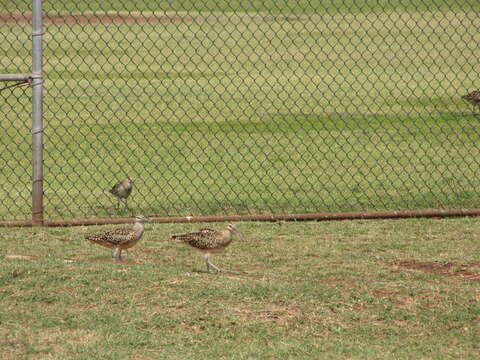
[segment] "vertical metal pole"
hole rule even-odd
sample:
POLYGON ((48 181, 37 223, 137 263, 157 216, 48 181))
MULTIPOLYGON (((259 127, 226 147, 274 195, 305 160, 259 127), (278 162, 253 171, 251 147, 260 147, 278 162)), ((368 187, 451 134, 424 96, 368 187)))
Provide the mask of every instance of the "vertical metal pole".
POLYGON ((42 226, 44 221, 43 216, 43 84, 42 61, 42 0, 32 0, 32 101, 32 221, 33 225, 42 226))

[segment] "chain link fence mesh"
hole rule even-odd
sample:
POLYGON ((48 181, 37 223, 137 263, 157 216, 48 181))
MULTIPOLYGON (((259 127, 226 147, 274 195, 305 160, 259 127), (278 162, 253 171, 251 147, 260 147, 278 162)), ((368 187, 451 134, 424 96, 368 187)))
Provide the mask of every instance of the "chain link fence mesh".
MULTIPOLYGON (((13 81, 4 82, 0 81, 0 220, 7 219, 18 219, 29 218, 31 213, 31 179, 32 175, 31 166, 31 115, 32 111, 31 98, 32 91, 28 83, 13 81)), ((5 6, 4 0, 0 0, 0 74, 30 74, 32 65, 31 52, 32 47, 31 34, 31 28, 19 22, 18 18, 25 15, 26 9, 19 9, 13 14, 13 9, 3 10, 5 6)))
MULTIPOLYGON (((100 2, 74 1, 44 1, 44 143, 44 202, 46 219, 131 216, 140 213, 159 216, 236 214, 478 207, 480 183, 480 109, 461 98, 480 86, 480 4, 477 0, 335 1, 181 1, 162 3, 145 0, 100 2), (109 192, 113 185, 128 176, 133 179, 133 188, 126 207, 109 192)), ((24 87, 0 91, 2 112, 0 150, 1 220, 28 219, 30 215, 30 88, 24 87)), ((0 0, 0 73, 29 73, 31 60, 31 2, 0 0)))

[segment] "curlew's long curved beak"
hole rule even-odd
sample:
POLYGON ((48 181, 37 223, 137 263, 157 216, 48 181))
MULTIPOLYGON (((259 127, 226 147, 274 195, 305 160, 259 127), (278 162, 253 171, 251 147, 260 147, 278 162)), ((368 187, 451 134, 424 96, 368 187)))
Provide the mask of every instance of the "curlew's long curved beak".
POLYGON ((242 240, 245 240, 245 236, 243 232, 237 229, 236 230, 239 234, 242 240))

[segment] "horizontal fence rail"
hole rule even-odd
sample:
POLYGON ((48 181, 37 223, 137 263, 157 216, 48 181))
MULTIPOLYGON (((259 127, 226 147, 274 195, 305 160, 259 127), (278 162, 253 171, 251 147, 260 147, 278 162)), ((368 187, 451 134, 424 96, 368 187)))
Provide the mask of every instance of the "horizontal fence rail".
POLYGON ((43 35, 43 60, 32 70, 32 6, 31 1, 0 2, 0 81, 1 126, 0 143, 0 225, 31 225, 33 178, 36 224, 87 224, 126 221, 139 213, 167 221, 224 219, 281 220, 396 217, 400 214, 422 216, 476 214, 480 192, 480 97, 478 31, 480 27, 480 3, 475 0, 410 0, 399 2, 292 1, 263 2, 179 2, 162 4, 150 0, 98 2, 43 2, 43 15, 33 38, 43 35), (43 157, 32 157, 31 148, 43 147, 43 157), (31 98, 35 90, 43 108, 31 98), (45 95, 34 86, 42 83, 45 95), (32 111, 38 123, 32 128, 32 111), (32 173, 32 160, 38 167, 32 173))
POLYGON ((0 74, 0 82, 31 82, 32 80, 32 75, 30 74, 0 74))
MULTIPOLYGON (((247 215, 214 216, 160 217, 153 217, 149 218, 150 222, 157 223, 182 223, 251 221, 273 222, 280 221, 319 221, 342 220, 369 220, 392 219, 421 218, 442 218, 455 217, 480 216, 480 209, 430 209, 426 210, 383 211, 349 212, 332 212, 300 214, 281 214, 261 215, 257 214, 247 215)), ((98 218, 94 219, 46 220, 43 225, 55 227, 64 226, 85 226, 111 224, 121 224, 134 222, 136 218, 111 218, 101 219, 98 218)), ((36 225, 33 221, 0 221, 0 226, 13 227, 31 227, 36 225)))

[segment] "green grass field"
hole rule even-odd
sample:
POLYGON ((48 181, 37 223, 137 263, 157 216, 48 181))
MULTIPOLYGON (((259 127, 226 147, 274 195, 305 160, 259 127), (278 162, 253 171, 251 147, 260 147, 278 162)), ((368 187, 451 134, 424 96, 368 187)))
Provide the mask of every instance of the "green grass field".
MULTIPOLYGON (((476 359, 479 353, 480 323, 480 256, 479 218, 290 223, 237 223, 246 235, 246 241, 235 241, 225 252, 214 257, 214 262, 229 272, 206 274, 201 258, 180 244, 171 243, 166 240, 170 234, 196 229, 199 225, 148 224, 145 236, 138 245, 129 251, 124 263, 111 263, 109 250, 84 242, 82 235, 111 227, 0 229, 0 358, 6 359, 324 359, 476 359), (38 260, 22 260, 18 256, 33 256, 38 260)), ((224 225, 211 224, 215 229, 224 225)))
MULTIPOLYGON (((478 28, 477 3, 465 1, 410 1, 392 10, 390 2, 314 2, 281 2, 268 2, 226 2, 197 4, 190 2, 173 2, 168 10, 188 11, 196 17, 194 22, 155 24, 45 24, 45 218, 125 216, 140 213, 154 216, 402 209, 442 207, 478 207, 480 136, 479 116, 459 97, 478 86, 476 69, 480 51, 473 43, 472 29, 478 28), (129 212, 115 211, 115 202, 105 189, 127 174, 137 179, 129 212), (229 12, 225 16, 207 17, 204 11, 229 12), (265 13, 290 15, 264 17, 265 13)), ((30 118, 29 91, 3 91, 0 104, 5 111, 0 137, 0 202, 0 220, 30 218, 30 118)), ((0 24, 0 33, 5 34, 0 53, 0 73, 29 72, 30 38, 28 26, 0 24)), ((94 11, 123 10, 154 11, 153 2, 114 2, 109 9, 90 8, 94 11)), ((87 10, 86 6, 64 1, 60 7, 46 8, 46 13, 87 10)))

